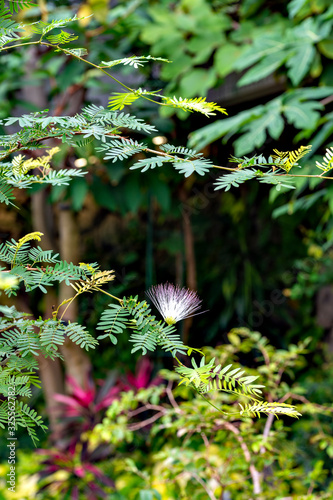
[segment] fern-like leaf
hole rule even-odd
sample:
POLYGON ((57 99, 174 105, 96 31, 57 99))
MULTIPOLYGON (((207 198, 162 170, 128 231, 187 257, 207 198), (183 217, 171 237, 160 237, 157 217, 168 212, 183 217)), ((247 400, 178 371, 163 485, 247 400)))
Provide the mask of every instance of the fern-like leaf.
POLYGON ((272 155, 273 160, 275 160, 277 164, 280 168, 284 170, 288 173, 293 166, 298 166, 297 162, 303 157, 308 154, 311 149, 311 145, 307 146, 302 146, 298 149, 293 151, 285 152, 278 151, 277 149, 273 149, 276 155, 272 155))
POLYGON ((326 154, 324 155, 322 163, 316 161, 316 166, 323 171, 324 174, 333 168, 333 149, 332 147, 326 149, 326 154))
POLYGON ((118 65, 125 65, 132 66, 136 69, 137 69, 141 66, 142 66, 149 61, 151 61, 164 62, 169 63, 170 61, 166 59, 158 57, 154 57, 149 55, 147 56, 133 56, 117 60, 109 61, 108 62, 102 61, 100 65, 100 67, 105 68, 109 68, 118 65))
POLYGON ((113 95, 109 98, 109 102, 108 107, 112 110, 122 110, 126 106, 133 104, 140 96, 141 95, 136 92, 123 92, 119 93, 113 93, 113 95))
POLYGON ((174 168, 186 177, 189 177, 192 173, 196 172, 198 174, 202 176, 209 171, 210 167, 212 166, 212 162, 207 159, 202 158, 198 159, 194 159, 190 160, 188 159, 180 161, 174 163, 174 168))
POLYGON ((164 156, 154 156, 156 157, 152 157, 138 160, 135 164, 130 167, 131 171, 132 170, 140 168, 143 169, 140 171, 144 172, 150 169, 153 169, 157 167, 161 167, 164 163, 169 163, 174 161, 174 157, 164 156))
POLYGON ((297 418, 302 415, 296 410, 295 406, 283 403, 273 402, 257 402, 253 404, 244 405, 238 404, 241 408, 240 414, 246 416, 256 416, 260 418, 261 414, 265 414, 267 415, 272 414, 278 417, 278 415, 286 415, 290 417, 297 418))
POLYGON ((226 174, 218 178, 214 184, 216 190, 222 189, 226 191, 230 190, 231 187, 239 187, 239 185, 247 181, 256 177, 256 171, 252 169, 246 169, 242 170, 238 170, 233 172, 229 174, 226 174))
POLYGON ((197 153, 195 150, 186 148, 187 147, 179 146, 175 146, 167 143, 167 144, 162 145, 161 144, 160 149, 168 153, 173 154, 181 154, 192 158, 197 157, 201 157, 203 153, 197 153))
POLYGON ((125 139, 123 138, 119 140, 113 140, 112 142, 108 142, 101 147, 97 148, 96 147, 97 151, 106 151, 104 158, 106 160, 110 160, 114 163, 119 160, 123 160, 128 158, 133 155, 140 152, 147 147, 143 144, 138 142, 131 139, 125 139))
POLYGON ((40 325, 40 335, 41 345, 46 347, 48 351, 57 350, 57 346, 61 345, 65 342, 64 328, 61 322, 52 320, 49 320, 45 322, 40 322, 39 327, 40 325))
POLYGON ((38 415, 36 411, 28 406, 28 405, 21 401, 16 405, 16 424, 26 429, 29 435, 34 443, 35 445, 38 440, 35 430, 36 426, 40 428, 44 431, 46 431, 48 427, 43 424, 42 417, 38 415))
POLYGON ((255 376, 244 376, 244 371, 240 368, 233 369, 231 364, 224 367, 220 365, 215 366, 215 359, 210 360, 206 365, 204 356, 198 367, 193 357, 191 360, 193 368, 182 366, 176 368, 176 370, 181 376, 180 384, 185 383, 185 385, 193 384, 201 394, 213 391, 222 391, 240 396, 244 396, 256 400, 260 397, 262 385, 254 385, 253 382, 259 377, 255 376))
POLYGON ((88 52, 86 48, 70 48, 72 49, 67 48, 66 49, 64 52, 66 55, 72 55, 76 57, 82 57, 88 54, 88 52))
POLYGON ((64 328, 65 335, 82 348, 85 348, 85 350, 94 349, 98 345, 98 341, 88 333, 85 327, 77 323, 69 323, 69 325, 64 328))
POLYGON ((109 336, 112 343, 115 345, 117 344, 117 338, 114 334, 121 334, 127 328, 126 321, 129 316, 129 312, 123 307, 119 305, 110 304, 108 309, 103 312, 100 320, 97 325, 97 330, 102 330, 106 333, 97 337, 99 341, 109 336))
POLYGON ((227 191, 232 187, 239 187, 239 185, 247 181, 252 179, 257 178, 260 183, 270 184, 276 187, 278 191, 283 187, 290 189, 295 189, 295 186, 293 184, 293 179, 280 174, 279 170, 273 171, 263 172, 260 170, 256 170, 248 168, 244 169, 236 170, 230 174, 226 174, 218 178, 215 183, 215 190, 223 189, 227 191))
POLYGON ((62 30, 61 30, 59 34, 55 35, 51 35, 47 37, 46 37, 49 42, 55 45, 60 45, 64 44, 69 43, 78 39, 78 36, 76 36, 62 30))
POLYGON ((113 270, 108 270, 104 271, 94 271, 91 277, 80 281, 76 283, 71 283, 72 288, 76 291, 77 294, 81 294, 86 292, 90 292, 94 290, 97 291, 99 290, 101 286, 114 280, 115 279, 115 275, 113 270))
POLYGON ((215 111, 218 111, 224 114, 227 114, 226 109, 222 108, 213 102, 207 102, 205 97, 201 97, 188 99, 179 97, 179 98, 175 97, 171 98, 167 97, 163 97, 162 100, 163 100, 162 104, 168 106, 181 109, 185 111, 189 111, 191 112, 195 111, 203 114, 208 117, 214 115, 216 115, 215 111))
POLYGON ((280 175, 278 171, 272 172, 274 171, 270 171, 266 173, 258 173, 257 177, 260 183, 270 184, 275 186, 277 191, 280 191, 282 187, 289 189, 295 189, 295 186, 293 185, 294 179, 288 177, 288 178, 284 175, 280 175))
MULTIPOLYGON (((12 14, 15 13, 13 12, 18 13, 20 9, 22 10, 30 7, 37 6, 37 2, 32 2, 29 0, 7 0, 9 12, 12 14)), ((4 3, 4 0, 2 0, 2 3, 0 3, 0 7, 3 7, 4 3)))
POLYGON ((12 200, 16 199, 13 193, 13 189, 12 186, 8 185, 8 184, 5 180, 1 179, 0 180, 0 203, 4 203, 7 205, 12 204, 13 206, 12 200))
POLYGON ((143 355, 150 351, 154 351, 157 345, 161 345, 166 350, 176 356, 177 352, 186 353, 186 349, 178 335, 175 335, 175 330, 174 326, 170 327, 162 321, 157 321, 151 313, 150 308, 146 301, 137 302, 137 297, 133 298, 123 298, 123 305, 132 317, 127 323, 128 327, 133 330, 129 340, 135 345, 131 352, 135 352, 141 350, 143 355))
POLYGON ((233 369, 231 364, 222 368, 221 365, 216 366, 210 374, 208 381, 200 386, 200 391, 203 393, 210 392, 216 390, 228 392, 241 396, 245 396, 257 400, 257 398, 261 396, 263 385, 254 384, 252 383, 258 379, 258 376, 244 376, 244 371, 240 368, 233 369))
MULTIPOLYGON (((30 25, 29 27, 34 33, 39 34, 43 37, 48 33, 54 29, 59 28, 63 28, 65 27, 72 22, 77 21, 79 20, 76 15, 74 16, 69 18, 61 19, 55 19, 50 22, 43 21, 39 21, 30 25)), ((79 19, 83 19, 85 18, 81 18, 79 19)))

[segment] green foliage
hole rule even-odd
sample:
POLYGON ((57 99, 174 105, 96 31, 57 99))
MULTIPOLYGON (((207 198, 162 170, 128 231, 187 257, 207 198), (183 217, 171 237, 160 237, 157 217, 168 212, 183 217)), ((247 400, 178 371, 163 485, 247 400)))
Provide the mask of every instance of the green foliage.
POLYGON ((229 173, 231 174, 226 174, 216 180, 216 190, 221 189, 228 191, 232 186, 237 187, 247 181, 256 177, 257 173, 255 170, 250 169, 246 169, 229 173))
MULTIPOLYGON (((36 432, 35 427, 38 427, 44 431, 47 431, 47 426, 44 425, 42 421, 42 417, 37 415, 37 412, 22 401, 16 401, 14 414, 15 418, 15 422, 17 426, 24 428, 32 440, 34 444, 37 444, 38 438, 36 432)), ((7 401, 3 401, 0 405, 0 427, 5 428, 8 424, 8 417, 9 409, 7 401)))
POLYGON ((289 179, 280 178, 281 174, 279 170, 273 171, 269 171, 265 173, 260 170, 249 169, 247 168, 245 169, 237 170, 229 174, 226 174, 216 180, 215 187, 216 190, 223 189, 227 192, 232 186, 237 187, 247 181, 256 178, 260 181, 258 182, 274 185, 278 191, 283 187, 290 189, 295 189, 292 183, 293 181, 289 179))
MULTIPOLYGON (((332 394, 326 394, 327 399, 321 400, 318 392, 311 396, 322 404, 310 403, 303 395, 304 387, 289 377, 289 373, 297 374, 304 369, 305 342, 292 346, 288 349, 277 349, 262 335, 244 328, 234 330, 228 334, 229 342, 216 348, 205 348, 207 355, 215 357, 221 366, 236 366, 234 375, 243 371, 238 359, 250 355, 253 361, 252 377, 256 378, 260 371, 269 381, 269 387, 263 396, 271 395, 275 402, 259 403, 231 403, 229 395, 222 392, 215 392, 214 403, 225 411, 232 405, 235 411, 224 418, 216 419, 216 412, 212 407, 209 412, 200 393, 194 393, 184 384, 177 386, 170 394, 164 385, 123 393, 120 399, 113 402, 101 424, 95 426, 88 438, 91 448, 112 441, 117 451, 113 458, 115 466, 110 469, 110 474, 120 486, 117 493, 125 498, 136 499, 140 492, 152 485, 162 497, 173 499, 192 497, 196 499, 219 498, 226 493, 231 500, 247 500, 255 494, 269 500, 291 496, 298 500, 311 498, 320 500, 329 499, 332 491, 332 478, 327 479, 327 472, 330 467, 331 458, 326 450, 332 438, 330 402, 332 394), (289 412, 283 395, 286 391, 298 400, 297 410, 303 414, 303 418, 292 424, 299 436, 291 438, 290 424, 282 414, 289 412), (264 415, 266 408, 271 416, 279 406, 282 418, 278 420, 270 418, 264 421, 258 419, 256 408, 264 415), (135 445, 136 451, 128 460, 128 453, 135 445), (311 465, 303 459, 311 457, 311 465), (297 452, 301 444, 302 453, 297 452), (313 427, 313 417, 317 423, 313 427)), ((169 389, 175 378, 175 373, 164 369, 161 373, 166 380, 169 389)), ((318 385, 325 382, 317 379, 318 385)))
POLYGON ((182 342, 173 325, 168 325, 161 321, 157 321, 151 313, 151 310, 146 301, 138 302, 138 297, 132 297, 128 298, 124 297, 121 306, 110 304, 108 309, 103 312, 101 319, 97 326, 97 330, 102 330, 107 333, 98 337, 98 339, 109 337, 113 344, 117 344, 117 338, 114 334, 121 334, 128 328, 134 331, 128 340, 134 344, 131 352, 133 353, 140 350, 144 356, 148 351, 154 351, 157 345, 161 346, 165 351, 171 352, 174 357, 178 354, 186 354, 186 347, 182 342))
POLYGON ((109 307, 103 313, 99 322, 97 326, 97 330, 102 330, 106 332, 105 334, 99 336, 98 339, 101 340, 108 337, 114 345, 117 344, 117 338, 114 334, 122 334, 127 327, 127 319, 129 315, 128 311, 124 307, 117 304, 109 304, 109 307))
MULTIPOLYGON (((254 398, 253 405, 241 407, 244 414, 287 414, 296 418, 299 414, 292 405, 256 401, 261 387, 253 383, 257 376, 242 376, 244 372, 239 368, 220 364, 216 366, 213 358, 208 364, 203 357, 199 366, 191 359, 193 369, 176 356, 190 356, 194 349, 184 345, 174 326, 156 320, 146 302, 134 297, 120 299, 100 288, 114 279, 113 271, 99 271, 95 264, 76 265, 61 261, 53 254, 31 246, 31 240, 40 238, 37 232, 19 240, 3 243, 0 248, 0 260, 11 266, 0 271, 14 281, 2 287, 9 296, 15 294, 21 284, 27 291, 40 290, 46 294, 46 286, 64 282, 73 288, 75 295, 58 306, 51 319, 45 320, 13 316, 11 311, 3 310, 3 348, 8 358, 5 362, 7 381, 19 371, 37 368, 33 356, 59 357, 59 348, 64 342, 65 336, 84 349, 94 348, 98 343, 80 323, 66 323, 62 320, 69 305, 80 295, 97 291, 106 294, 119 302, 116 306, 112 304, 103 312, 97 328, 105 333, 98 339, 109 338, 114 345, 125 330, 131 330, 129 341, 133 344, 132 353, 139 351, 143 354, 154 351, 158 346, 175 358, 181 382, 198 390, 202 397, 213 389, 241 398, 254 398), (66 307, 60 316, 60 307, 66 307)), ((75 15, 66 19, 55 19, 50 22, 38 21, 31 26, 32 36, 27 35, 25 45, 38 44, 75 59, 118 82, 127 91, 113 93, 108 101, 111 111, 91 104, 75 116, 50 116, 47 110, 4 119, 0 124, 5 127, 14 126, 18 131, 0 136, 0 181, 12 187, 27 188, 35 184, 59 186, 67 184, 73 178, 85 175, 82 169, 55 169, 51 166, 54 149, 44 156, 26 160, 22 155, 12 156, 17 152, 44 148, 47 140, 60 141, 70 147, 84 147, 96 140, 100 143, 97 151, 105 154, 105 159, 114 163, 142 153, 155 154, 147 158, 141 158, 130 168, 145 171, 169 163, 186 177, 195 172, 202 176, 212 168, 221 168, 194 151, 180 146, 164 145, 159 152, 151 149, 142 143, 127 137, 128 131, 152 132, 155 128, 131 115, 118 112, 142 98, 146 100, 185 111, 196 111, 208 117, 218 112, 226 114, 225 109, 213 102, 207 102, 205 97, 165 97, 154 90, 132 89, 104 70, 120 64, 136 67, 149 60, 163 62, 161 57, 122 58, 96 64, 82 58, 86 50, 79 48, 68 49, 60 46, 78 39, 65 31, 47 36, 53 30, 63 28, 77 19, 75 15)), ((258 108, 254 114, 259 120, 249 126, 249 116, 237 124, 244 127, 246 140, 259 147, 265 140, 267 131, 277 139, 282 132, 283 124, 282 113, 297 127, 304 131, 304 118, 318 122, 322 105, 315 100, 320 95, 316 92, 312 102, 302 94, 287 93, 285 97, 278 98, 267 105, 258 108)), ((274 158, 235 159, 241 165, 218 180, 217 189, 237 186, 250 177, 277 187, 293 187, 289 172, 309 147, 302 147, 298 152, 280 153, 274 158), (246 168, 246 162, 262 167, 273 167, 267 172, 246 168)), ((4 38, 2 49, 20 47, 14 43, 22 26, 9 23, 6 13, 0 23, 4 38)), ((9 204, 12 194, 11 190, 1 195, 4 202, 9 204)), ((197 17, 204 1, 197 1, 193 11, 197 17)), ((213 33, 214 39, 222 24, 218 21, 213 33)), ((270 69, 279 67, 276 62, 270 61, 270 69)), ((237 131, 234 120, 230 132, 237 131)), ((208 401, 217 411, 225 412, 208 401)), ((224 21, 230 27, 225 14, 224 21)))
MULTIPOLYGON (((110 497, 127 499, 180 498, 206 499, 208 493, 214 497, 228 496, 234 500, 247 500, 258 493, 253 492, 253 470, 257 471, 264 498, 276 500, 276 496, 315 499, 330 498, 332 485, 325 481, 325 462, 317 460, 305 465, 301 464, 307 437, 306 426, 299 428, 302 436, 298 447, 286 437, 288 431, 284 426, 284 415, 296 417, 309 411, 327 416, 329 411, 304 402, 296 408, 283 402, 292 389, 296 401, 303 388, 289 381, 298 377, 297 367, 302 366, 306 345, 301 344, 276 351, 257 332, 231 331, 228 344, 209 350, 199 364, 191 357, 192 368, 187 365, 192 350, 183 344, 175 328, 156 320, 145 301, 130 297, 108 306, 102 313, 98 328, 104 332, 97 339, 109 338, 113 344, 128 333, 136 351, 146 353, 160 347, 175 357, 181 383, 170 400, 170 386, 125 395, 113 404, 104 423, 93 435, 92 439, 106 439, 116 446, 106 468, 111 476, 118 474, 121 479, 118 493, 108 493, 110 497), (283 416, 267 433, 255 419, 261 415, 283 416), (162 415, 143 427, 139 415, 154 411, 155 404, 162 415), (132 462, 121 456, 127 442, 137 447, 132 462), (264 387, 254 384, 260 375, 269 388, 261 394, 269 401, 256 401, 264 387), (244 371, 239 359, 247 361, 250 351, 251 369, 244 371), (143 439, 139 430, 145 427, 143 439), (145 456, 139 456, 144 447, 145 456), (176 357, 180 353, 181 363, 176 357)), ((74 117, 51 117, 48 112, 4 120, 3 124, 22 127, 19 133, 1 137, 3 160, 0 171, 5 177, 3 185, 24 188, 34 184, 66 185, 71 179, 84 173, 81 169, 57 170, 39 159, 34 165, 20 155, 13 158, 12 153, 41 147, 48 136, 76 148, 91 146, 108 161, 115 163, 143 152, 156 155, 140 162, 135 158, 134 169, 148 170, 169 163, 187 177, 196 171, 201 176, 216 166, 195 152, 181 146, 163 145, 158 152, 150 150, 145 143, 126 137, 134 131, 152 132, 154 128, 129 114, 119 113, 91 105, 74 117), (31 178, 31 168, 39 168, 41 173, 31 178)), ((166 26, 169 4, 154 5, 157 26, 149 25, 152 33, 163 25, 168 34, 168 43, 179 58, 177 70, 183 91, 189 87, 192 96, 205 91, 213 84, 216 70, 223 77, 234 68, 244 41, 249 44, 249 26, 242 22, 247 11, 253 28, 257 21, 250 18, 261 2, 228 3, 196 1, 172 3, 184 16, 166 26), (189 69, 181 59, 186 57, 185 39, 189 40, 195 61, 189 69), (192 67, 212 56, 219 62, 213 70, 192 67), (184 34, 175 41, 175 27, 184 34), (241 20, 239 28, 235 28, 237 15, 241 20), (212 30, 206 29, 208 19, 212 30)), ((49 321, 33 320, 5 308, 0 328, 4 328, 1 350, 6 358, 4 392, 15 376, 22 397, 30 397, 28 383, 32 384, 36 366, 35 355, 56 357, 66 335, 83 348, 95 348, 97 341, 79 323, 63 323, 58 310, 49 321)), ((268 138, 280 138, 285 122, 294 125, 306 139, 316 127, 326 135, 332 126, 320 101, 329 95, 327 87, 318 87, 317 92, 310 88, 297 94, 293 89, 277 100, 225 121, 228 137, 240 133, 238 156, 263 145, 268 138)), ((12 294, 19 283, 44 291, 45 287, 65 280, 74 290, 76 298, 85 292, 102 291, 100 287, 112 280, 111 275, 102 275, 95 265, 76 266, 58 261, 57 255, 32 246, 30 238, 1 248, 3 259, 13 269, 1 268, 0 288, 12 294)), ((232 158, 238 164, 236 170, 218 179, 217 188, 227 190, 251 178, 277 187, 294 188, 299 180, 289 172, 303 155, 276 151, 276 157, 232 158)), ((326 41, 295 40, 292 34, 285 49, 291 53, 255 61, 257 78, 285 65, 292 84, 299 78, 307 78, 308 62, 319 44, 326 41), (302 53, 301 46, 306 41, 306 50, 302 53)), ((184 99, 177 97, 169 100, 155 92, 129 89, 127 93, 113 94, 110 100, 111 109, 120 110, 136 101, 132 96, 161 99, 162 106, 168 102, 176 109, 198 111, 207 116, 225 110, 214 103, 206 103, 204 98, 184 99)), ((232 223, 242 232, 238 214, 247 206, 229 193, 220 205, 219 217, 232 218, 232 223)), ((223 276, 216 295, 235 302, 236 279, 229 282, 223 276)), ((99 64, 99 68, 111 68, 119 64, 136 68, 148 60, 134 56, 99 64)), ((315 438, 309 445, 312 449, 318 445, 328 454, 331 446, 329 431, 315 432, 315 438)), ((293 1, 288 4, 290 18, 300 18, 310 2, 293 1)), ((245 236, 240 257, 250 281, 255 275, 249 262, 245 236)), ((85 49, 65 49, 61 53, 74 59, 86 55, 85 49)), ((67 35, 46 37, 53 46, 68 42, 67 35)), ((11 187, 2 198, 0 185, 0 201, 10 203, 11 187)), ((318 167, 325 172, 330 161, 328 157, 318 167)), ((254 30, 261 34, 268 29, 265 23, 254 30)), ((282 251, 274 260, 274 268, 285 255, 282 251)), ((241 272, 234 261, 230 266, 235 273, 241 272)), ((178 376, 170 372, 164 375, 170 380, 178 376)), ((154 186, 148 173, 146 185, 154 186)), ((300 205, 311 206, 307 197, 300 205)), ((32 417, 26 416, 27 421, 37 426, 32 417)), ((311 38, 308 27, 303 39, 311 38)), ((249 69, 244 78, 253 78, 249 69)), ((89 178, 93 170, 89 165, 89 178)), ((310 199, 313 204, 319 197, 310 199)))
POLYGON ((27 290, 30 291, 38 288, 46 294, 46 286, 50 286, 55 283, 60 283, 64 281, 68 286, 71 281, 80 280, 86 281, 96 272, 96 264, 89 264, 90 267, 76 266, 73 264, 58 260, 58 254, 55 254, 51 251, 43 251, 40 247, 32 248, 30 242, 33 239, 40 238, 41 233, 30 233, 17 242, 13 239, 0 245, 0 261, 10 264, 11 268, 7 272, 10 277, 16 277, 18 284, 4 291, 9 295, 13 294, 18 287, 21 280, 27 290))
POLYGON ((7 205, 11 204, 11 200, 13 200, 16 198, 13 194, 13 190, 11 186, 7 184, 7 183, 4 179, 0 179, 0 203, 4 203, 7 205))
POLYGON ((167 144, 166 144, 160 147, 166 153, 158 153, 162 156, 158 156, 142 159, 135 163, 130 169, 142 169, 141 172, 146 172, 147 170, 162 166, 166 163, 172 163, 174 168, 186 177, 188 177, 195 172, 201 176, 208 172, 213 165, 211 161, 202 157, 203 155, 187 148, 181 146, 177 147, 167 144), (181 157, 177 155, 182 155, 186 158, 181 157))
POLYGON ((254 385, 253 382, 259 377, 247 376, 242 376, 245 372, 239 368, 233 369, 232 363, 222 368, 221 364, 216 366, 214 357, 209 363, 205 364, 205 359, 203 356, 199 368, 193 358, 192 361, 193 368, 181 366, 175 369, 182 376, 181 383, 188 385, 193 383, 200 393, 204 394, 213 391, 222 391, 240 396, 245 396, 255 400, 260 397, 262 385, 254 385))
POLYGON ((175 158, 167 155, 163 156, 156 156, 138 160, 135 164, 130 167, 132 170, 141 168, 141 172, 145 172, 150 169, 155 169, 156 167, 160 167, 164 165, 164 163, 169 163, 173 162, 174 159, 175 158))
MULTIPOLYGON (((19 32, 22 32, 22 27, 11 19, 11 9, 5 8, 3 2, 0 6, 0 50, 7 44, 13 41, 17 41, 20 37, 19 32)), ((12 7, 15 2, 11 2, 12 7)))
MULTIPOLYGON (((52 31, 52 30, 62 28, 73 22, 78 20, 77 15, 73 15, 75 16, 63 19, 55 19, 50 22, 43 21, 41 20, 37 22, 30 25, 30 29, 36 34, 41 35, 40 40, 41 41, 45 35, 52 31)), ((68 33, 63 36, 68 37, 68 33)), ((52 43, 58 44, 56 41, 52 43)), ((61 34, 60 37, 61 40, 61 34)), ((57 40, 57 38, 54 39, 57 40)))
POLYGON ((112 140, 95 149, 98 151, 106 152, 103 160, 110 160, 114 163, 119 160, 123 160, 128 158, 148 148, 142 143, 138 143, 132 139, 124 138, 112 140))
MULTIPOLYGON (((259 148, 266 142, 268 134, 275 140, 280 139, 285 123, 290 123, 306 137, 321 129, 322 124, 326 124, 326 120, 321 120, 319 111, 324 109, 322 104, 318 101, 332 94, 332 87, 324 87, 317 88, 305 88, 287 92, 263 105, 256 106, 251 109, 243 111, 232 117, 217 121, 198 130, 191 134, 188 146, 200 149, 223 136, 229 139, 236 134, 240 135, 234 142, 236 156, 241 156, 253 151, 254 147, 259 148)), ((319 142, 316 147, 320 146, 319 142)))
POLYGON ((332 130, 332 116, 324 99, 333 92, 324 86, 330 85, 333 56, 331 38, 332 23, 331 2, 324 0, 315 8, 311 1, 293 0, 285 2, 283 9, 276 9, 275 3, 263 6, 261 1, 248 2, 243 0, 234 4, 198 0, 191 5, 185 0, 175 3, 170 0, 161 5, 147 4, 147 14, 142 12, 140 28, 136 32, 150 53, 167 57, 174 63, 162 69, 161 78, 168 82, 167 93, 177 96, 185 92, 187 96, 204 95, 216 85, 216 95, 226 95, 227 100, 231 89, 235 87, 231 99, 235 102, 245 102, 245 109, 228 119, 205 126, 191 134, 190 146, 200 149, 221 137, 226 141, 238 134, 234 144, 236 155, 241 156, 263 146, 269 137, 276 141, 280 138, 286 123, 301 131, 297 140, 315 135, 315 140, 311 141, 317 149, 328 138, 332 130), (253 106, 252 101, 261 95, 264 101, 266 94, 281 94, 267 103, 253 106), (284 92, 285 80, 288 84, 288 91, 284 92), (227 83, 223 80, 228 77, 227 83))
POLYGON ((29 0, 1 0, 0 7, 0 14, 1 16, 1 11, 6 11, 4 10, 8 9, 11 15, 15 12, 18 13, 19 9, 23 9, 31 7, 36 5, 36 3, 29 0))

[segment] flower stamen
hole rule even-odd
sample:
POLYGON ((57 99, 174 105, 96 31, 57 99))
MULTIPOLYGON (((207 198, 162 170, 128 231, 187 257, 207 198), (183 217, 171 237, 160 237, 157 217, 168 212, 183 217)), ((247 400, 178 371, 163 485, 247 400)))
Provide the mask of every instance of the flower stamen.
POLYGON ((162 316, 164 320, 168 325, 172 325, 181 320, 194 316, 194 313, 200 309, 202 300, 198 296, 196 292, 184 287, 182 288, 169 283, 166 283, 150 287, 146 294, 156 307, 162 316))

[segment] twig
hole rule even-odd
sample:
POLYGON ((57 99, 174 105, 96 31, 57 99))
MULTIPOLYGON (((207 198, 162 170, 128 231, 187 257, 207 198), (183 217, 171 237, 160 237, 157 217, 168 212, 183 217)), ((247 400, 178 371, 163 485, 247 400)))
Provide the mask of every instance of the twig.
POLYGON ((333 95, 329 96, 325 98, 318 102, 324 106, 327 104, 331 103, 333 100, 333 95))
POLYGON ((14 327, 16 325, 12 324, 10 325, 9 325, 6 327, 0 330, 0 334, 3 333, 3 332, 8 330, 14 327))
POLYGON ((181 413, 181 410, 173 395, 172 390, 172 381, 169 381, 167 386, 166 389, 166 393, 168 397, 171 404, 177 413, 181 413))
POLYGON ((259 345, 258 347, 262 354, 263 355, 266 366, 269 366, 270 364, 270 359, 267 352, 263 347, 259 345))
POLYGON ((150 418, 136 424, 130 424, 128 427, 129 430, 134 431, 138 430, 147 426, 151 424, 166 414, 166 411, 162 412, 160 412, 151 417, 150 418))
POLYGON ((191 476, 201 485, 211 500, 216 500, 216 498, 214 494, 209 490, 206 484, 200 477, 200 476, 193 472, 191 472, 191 476))
POLYGON ((205 446, 207 449, 210 445, 209 441, 205 433, 203 432, 201 432, 201 436, 205 445, 205 446))
POLYGON ((158 405, 154 405, 147 403, 149 404, 144 405, 144 406, 130 412, 129 413, 129 417, 131 418, 145 411, 150 410, 154 410, 162 412, 160 413, 164 412, 165 413, 166 411, 164 407, 158 405))
POLYGON ((273 424, 274 418, 274 414, 270 413, 272 414, 269 414, 267 419, 265 425, 263 433, 263 443, 260 448, 260 452, 262 455, 265 451, 265 447, 264 444, 267 439, 268 439, 272 424, 273 424))

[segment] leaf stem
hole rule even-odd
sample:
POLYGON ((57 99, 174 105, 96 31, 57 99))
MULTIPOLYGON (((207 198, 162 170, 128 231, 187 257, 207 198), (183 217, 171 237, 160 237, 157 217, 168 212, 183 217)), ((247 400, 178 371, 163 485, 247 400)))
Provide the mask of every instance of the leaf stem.
POLYGON ((228 415, 228 413, 222 410, 216 406, 208 399, 193 385, 194 388, 197 393, 211 406, 219 412, 225 415, 228 415))
POLYGON ((99 291, 103 293, 120 302, 121 305, 123 302, 123 300, 109 293, 102 289, 98 288, 98 292, 99 291))

